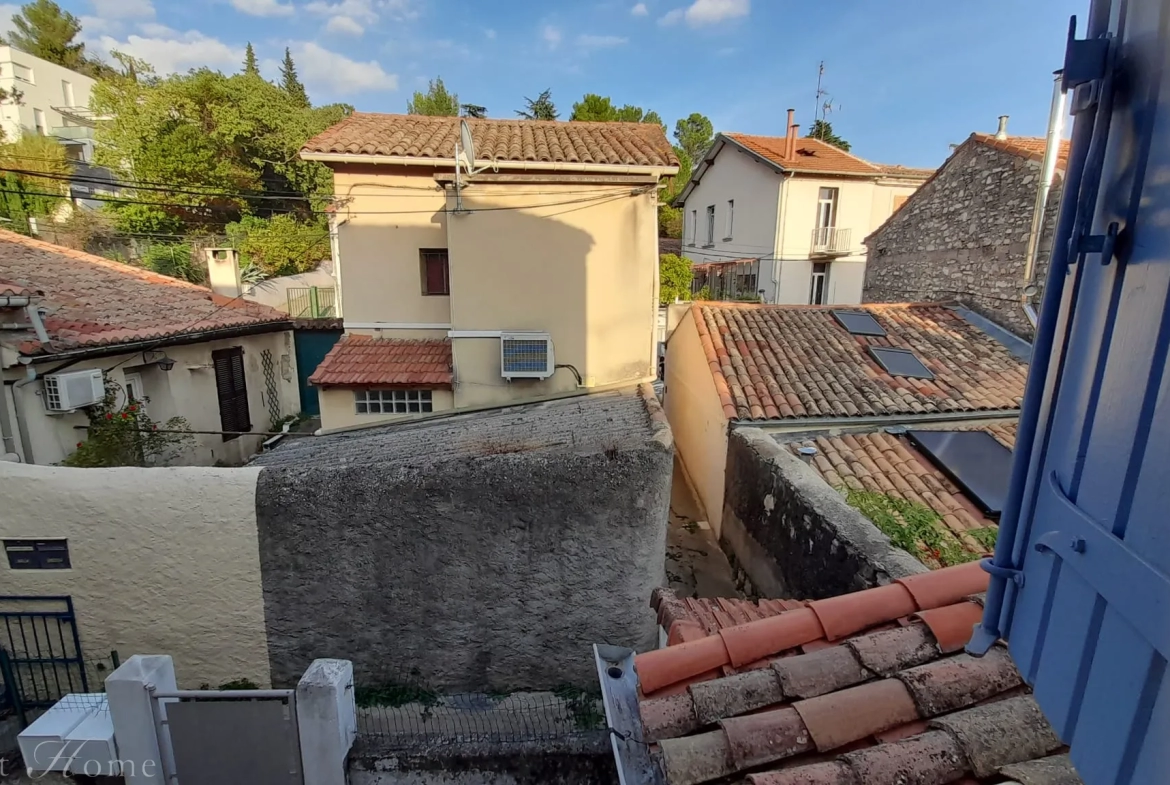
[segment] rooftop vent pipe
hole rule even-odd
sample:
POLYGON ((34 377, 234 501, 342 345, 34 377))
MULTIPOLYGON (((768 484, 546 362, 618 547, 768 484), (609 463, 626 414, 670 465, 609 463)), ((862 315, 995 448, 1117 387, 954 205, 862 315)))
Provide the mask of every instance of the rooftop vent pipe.
POLYGON ((998 127, 995 136, 996 139, 1003 140, 1007 139, 1008 135, 1007 130, 1007 124, 1009 119, 1009 115, 1002 115, 998 117, 998 127))
POLYGON ((790 160, 795 157, 796 142, 798 125, 795 122, 795 110, 790 108, 787 112, 788 119, 787 124, 785 152, 785 158, 790 160))

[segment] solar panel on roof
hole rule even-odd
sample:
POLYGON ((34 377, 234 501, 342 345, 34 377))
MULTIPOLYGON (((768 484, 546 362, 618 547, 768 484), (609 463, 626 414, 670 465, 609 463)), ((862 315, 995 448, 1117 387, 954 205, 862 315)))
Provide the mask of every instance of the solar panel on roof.
POLYGON ((913 378, 933 379, 934 375, 910 350, 885 347, 869 347, 869 351, 876 361, 891 375, 913 378))
POLYGON ((831 314, 846 330, 855 335, 878 336, 887 336, 886 332, 871 314, 863 312, 835 310, 831 314))
POLYGON ((993 517, 999 516, 1008 492, 1012 459, 1012 452, 986 431, 909 431, 907 435, 913 445, 927 456, 929 460, 964 492, 984 514, 993 517))

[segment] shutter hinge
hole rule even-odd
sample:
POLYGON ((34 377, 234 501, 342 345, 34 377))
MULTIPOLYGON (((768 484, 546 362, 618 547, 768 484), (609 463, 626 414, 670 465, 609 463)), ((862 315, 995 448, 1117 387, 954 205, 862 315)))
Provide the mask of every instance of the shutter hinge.
POLYGON ((1100 254, 1100 261, 1103 266, 1107 266, 1113 261, 1117 239, 1119 232, 1119 222, 1111 222, 1108 226, 1105 234, 1089 235, 1082 235, 1074 245, 1074 257, 1083 254, 1100 254))
POLYGON ((1020 570, 1012 568, 1000 566, 995 563, 992 557, 982 559, 981 564, 982 569, 994 577, 1001 578, 1012 581, 1019 587, 1023 587, 1025 580, 1024 573, 1020 570))
POLYGON ((1064 64, 1062 70, 1062 88, 1065 92, 1074 91, 1071 103, 1071 113, 1075 115, 1094 106, 1100 97, 1100 88, 1106 73, 1111 38, 1107 37, 1081 40, 1075 38, 1076 20, 1075 14, 1070 20, 1064 64))

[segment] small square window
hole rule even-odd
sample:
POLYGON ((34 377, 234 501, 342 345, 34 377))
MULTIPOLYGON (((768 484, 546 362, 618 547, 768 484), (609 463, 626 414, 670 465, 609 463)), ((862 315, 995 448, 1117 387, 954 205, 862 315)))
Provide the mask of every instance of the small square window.
POLYGON ((71 565, 66 539, 36 540, 4 540, 4 545, 10 569, 69 569, 71 565))
POLYGON ((356 414, 394 414, 427 413, 432 412, 432 390, 354 390, 355 410, 356 414))
POLYGON ((872 347, 868 349, 874 358, 890 375, 911 378, 934 379, 934 375, 910 350, 885 347, 872 347))

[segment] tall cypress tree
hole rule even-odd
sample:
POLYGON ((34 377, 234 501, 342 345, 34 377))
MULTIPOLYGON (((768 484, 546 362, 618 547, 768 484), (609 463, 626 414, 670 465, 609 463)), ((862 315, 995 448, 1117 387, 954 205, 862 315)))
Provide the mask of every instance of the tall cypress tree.
POLYGON ((286 47, 284 59, 281 67, 282 87, 294 100, 306 107, 311 106, 307 93, 296 72, 295 65, 291 56, 290 50, 286 47))
MULTIPOLYGON (((259 75, 258 64, 253 45, 248 41, 246 48, 243 73, 247 75, 259 75)), ((291 67, 291 59, 287 61, 291 67)), ((294 73, 294 79, 296 78, 294 73)))

